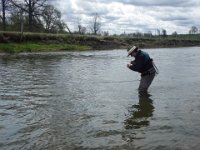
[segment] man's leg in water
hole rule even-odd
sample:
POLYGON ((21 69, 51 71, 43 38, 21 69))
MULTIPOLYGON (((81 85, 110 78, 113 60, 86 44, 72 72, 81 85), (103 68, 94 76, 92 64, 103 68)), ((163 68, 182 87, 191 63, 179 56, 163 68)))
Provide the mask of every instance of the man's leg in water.
POLYGON ((152 74, 143 76, 141 76, 141 78, 139 88, 138 87, 139 92, 146 91, 147 91, 153 80, 155 76, 155 73, 152 74))

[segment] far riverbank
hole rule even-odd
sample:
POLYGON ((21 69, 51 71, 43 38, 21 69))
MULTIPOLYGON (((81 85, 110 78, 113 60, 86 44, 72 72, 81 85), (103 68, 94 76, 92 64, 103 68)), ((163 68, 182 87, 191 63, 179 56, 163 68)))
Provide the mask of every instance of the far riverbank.
POLYGON ((10 53, 14 52, 28 52, 45 51, 49 51, 72 50, 95 50, 116 49, 120 49, 127 48, 133 45, 135 45, 141 48, 156 48, 175 47, 198 46, 200 46, 200 38, 189 38, 185 36, 180 37, 174 37, 170 36, 166 37, 148 37, 150 38, 144 37, 127 37, 109 36, 105 36, 83 35, 60 34, 31 33, 23 33, 23 35, 18 32, 2 32, 0 35, 0 52, 6 52, 10 53))

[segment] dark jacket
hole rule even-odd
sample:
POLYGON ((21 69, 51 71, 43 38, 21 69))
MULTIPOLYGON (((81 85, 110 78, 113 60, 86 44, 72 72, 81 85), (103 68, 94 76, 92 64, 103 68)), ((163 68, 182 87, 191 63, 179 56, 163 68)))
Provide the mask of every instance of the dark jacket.
POLYGON ((153 67, 152 61, 154 60, 150 58, 148 53, 147 53, 143 51, 139 50, 136 56, 135 55, 135 60, 130 63, 133 64, 130 68, 132 70, 140 73, 144 73, 148 70, 153 67))

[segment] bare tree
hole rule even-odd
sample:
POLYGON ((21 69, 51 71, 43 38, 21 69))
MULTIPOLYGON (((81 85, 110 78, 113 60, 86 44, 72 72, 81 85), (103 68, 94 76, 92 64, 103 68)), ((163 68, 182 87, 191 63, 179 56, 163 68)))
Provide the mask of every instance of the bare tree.
POLYGON ((83 26, 79 24, 78 27, 78 33, 81 34, 85 34, 86 32, 86 27, 83 26))
POLYGON ((1 9, 1 13, 0 17, 2 21, 3 27, 4 32, 6 29, 6 11, 8 10, 10 3, 10 1, 8 0, 2 0, 0 1, 1 9))
POLYGON ((173 36, 177 36, 178 34, 175 30, 172 34, 173 36))
POLYGON ((77 22, 78 26, 77 24, 78 29, 78 33, 81 34, 85 34, 86 32, 86 27, 83 26, 81 22, 81 19, 79 18, 77 18, 77 22))
POLYGON ((99 15, 97 14, 99 13, 95 13, 93 17, 93 21, 92 24, 91 29, 94 35, 95 34, 96 35, 100 30, 101 26, 100 19, 101 19, 99 15))
POLYGON ((39 16, 41 16, 43 10, 45 5, 46 5, 47 0, 10 0, 14 6, 18 7, 19 8, 28 14, 29 30, 31 33, 33 30, 33 20, 35 19, 37 20, 39 16))
POLYGON ((192 26, 190 30, 189 29, 189 34, 194 34, 198 33, 198 28, 196 26, 192 26))
POLYGON ((105 31, 101 34, 103 34, 103 36, 109 36, 109 32, 107 31, 105 31))
POLYGON ((55 27, 57 22, 60 21, 61 17, 61 12, 60 12, 55 8, 51 5, 46 5, 48 6, 45 6, 42 16, 44 22, 45 28, 45 30, 49 32, 55 27))
POLYGON ((49 32, 64 32, 65 30, 66 27, 68 31, 70 34, 71 32, 69 28, 65 22, 61 20, 61 12, 55 8, 55 7, 51 5, 46 5, 48 6, 45 6, 42 16, 42 18, 44 22, 45 30, 49 32))
POLYGON ((163 37, 166 37, 167 35, 167 31, 164 29, 162 29, 162 33, 163 37))

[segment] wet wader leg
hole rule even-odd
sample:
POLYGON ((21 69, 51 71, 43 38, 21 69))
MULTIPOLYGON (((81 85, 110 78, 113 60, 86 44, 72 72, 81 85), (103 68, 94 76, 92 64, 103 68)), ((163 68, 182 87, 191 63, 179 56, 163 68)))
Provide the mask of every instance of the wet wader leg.
POLYGON ((151 84, 155 76, 155 73, 152 74, 143 76, 141 76, 141 78, 139 88, 138 87, 139 92, 147 91, 147 90, 151 84))

